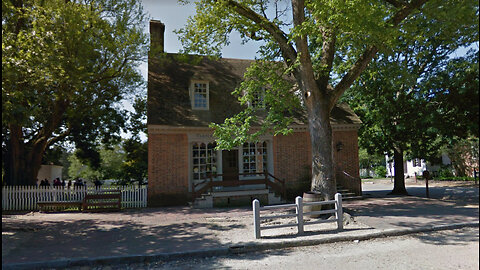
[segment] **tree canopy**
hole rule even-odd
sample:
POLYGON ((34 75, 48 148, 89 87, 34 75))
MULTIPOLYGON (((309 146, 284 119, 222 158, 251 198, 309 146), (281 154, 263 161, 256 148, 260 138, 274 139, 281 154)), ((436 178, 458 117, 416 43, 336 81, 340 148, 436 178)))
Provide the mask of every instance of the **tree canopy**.
MULTIPOLYGON (((186 26, 179 31, 186 52, 192 52, 209 55, 220 55, 221 48, 229 43, 229 36, 232 31, 239 32, 244 41, 258 40, 263 41, 259 53, 262 60, 253 65, 245 77, 245 81, 237 92, 242 102, 252 98, 260 83, 250 83, 254 81, 261 81, 266 88, 265 98, 267 117, 260 132, 289 133, 288 118, 295 105, 299 104, 304 108, 307 117, 312 148, 312 191, 320 192, 324 198, 332 198, 335 192, 335 176, 332 151, 332 131, 329 120, 331 111, 339 99, 365 69, 372 59, 380 52, 392 52, 402 40, 423 39, 422 31, 429 32, 429 28, 443 27, 438 22, 457 21, 461 18, 476 19, 478 9, 470 10, 476 3, 469 0, 467 5, 454 1, 417 0, 405 1, 390 0, 380 1, 342 1, 338 0, 320 1, 293 0, 289 1, 266 1, 202 0, 197 2, 197 13, 189 19, 186 26), (295 82, 295 87, 288 88, 289 77, 295 82), (283 78, 284 85, 277 81, 283 78), (278 61, 282 64, 271 64, 278 61)), ((219 145, 230 146, 237 144, 242 140, 254 139, 259 133, 251 133, 251 126, 258 112, 248 109, 217 127, 215 133, 219 137, 219 145)), ((471 25, 448 23, 449 30, 454 31, 471 25)))
POLYGON ((438 160, 440 149, 446 145, 453 146, 455 141, 472 136, 478 136, 479 109, 478 104, 478 50, 460 58, 449 58, 455 47, 451 47, 443 51, 437 48, 426 53, 422 50, 400 50, 394 54, 395 61, 386 55, 382 55, 374 61, 353 87, 348 91, 344 97, 363 121, 363 125, 360 130, 360 144, 372 153, 386 154, 394 158, 395 168, 395 182, 394 193, 406 193, 403 177, 403 158, 422 158, 431 162, 438 160))
POLYGON ((100 0, 96 1, 82 0, 54 0, 50 1, 34 0, 2 1, 2 152, 8 184, 33 184, 44 153, 51 146, 64 141, 70 141, 80 150, 78 157, 91 160, 92 165, 98 165, 99 157, 96 145, 117 140, 128 115, 119 104, 122 99, 135 94, 136 90, 145 82, 136 67, 147 57, 147 38, 143 31, 145 16, 140 2, 136 0, 100 0))
POLYGON ((65 164, 70 178, 82 178, 92 180, 99 180, 112 179, 117 180, 116 184, 126 185, 137 181, 140 185, 144 184, 144 180, 147 176, 147 143, 138 141, 132 138, 123 140, 122 144, 117 144, 110 147, 103 145, 99 147, 100 158, 100 162, 99 166, 95 168, 86 163, 78 158, 75 153, 71 153, 68 157, 69 164, 65 164))

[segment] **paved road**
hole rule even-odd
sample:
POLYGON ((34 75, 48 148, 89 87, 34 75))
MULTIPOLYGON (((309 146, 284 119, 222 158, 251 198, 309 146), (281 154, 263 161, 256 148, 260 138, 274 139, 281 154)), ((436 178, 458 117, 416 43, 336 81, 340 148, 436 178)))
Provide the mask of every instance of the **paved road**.
MULTIPOLYGON (((343 242, 307 247, 303 247, 233 255, 225 257, 190 258, 166 262, 159 261, 146 264, 132 264, 116 265, 114 269, 273 269, 277 270, 286 269, 429 269, 479 269, 479 228, 464 228, 466 229, 426 233, 406 236, 378 239, 366 241, 343 242)), ((109 267, 98 266, 91 269, 113 269, 109 267)), ((86 268, 72 268, 77 270, 86 268)))
MULTIPOLYGON (((468 204, 479 204, 479 189, 478 185, 468 184, 459 182, 457 183, 453 182, 429 181, 429 198, 438 199, 445 201, 449 201, 458 203, 460 202, 468 204)), ((362 182, 362 193, 368 197, 386 197, 386 194, 393 190, 393 183, 389 180, 372 180, 362 182)), ((424 181, 415 181, 412 179, 406 179, 406 188, 409 195, 417 197, 426 198, 426 187, 424 181)))

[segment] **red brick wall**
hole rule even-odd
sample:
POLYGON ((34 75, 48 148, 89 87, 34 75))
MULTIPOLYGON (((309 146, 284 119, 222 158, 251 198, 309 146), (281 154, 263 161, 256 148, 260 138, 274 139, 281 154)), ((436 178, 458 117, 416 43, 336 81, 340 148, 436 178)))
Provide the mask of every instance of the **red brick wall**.
MULTIPOLYGON (((188 157, 189 159, 187 134, 149 134, 149 149, 148 153, 149 163, 148 173, 149 179, 148 202, 150 206, 182 204, 186 202, 189 196, 188 187, 188 157)), ((286 180, 287 192, 291 193, 289 197, 300 195, 310 189, 311 159, 311 144, 308 132, 297 132, 288 136, 279 135, 273 138, 272 148, 273 154, 274 176, 286 180)), ((359 177, 358 160, 358 142, 356 130, 333 131, 333 147, 337 173, 337 182, 348 188, 358 191, 361 182, 346 179, 339 173, 342 169, 354 177, 359 177), (340 151, 336 151, 336 144, 341 141, 344 148, 340 151)))
POLYGON ((337 170, 342 170, 355 177, 359 177, 359 168, 358 145, 358 136, 356 130, 350 130, 346 131, 333 131, 333 145, 334 159, 336 162, 337 170), (337 152, 336 146, 340 141, 343 145, 343 149, 337 152))
POLYGON ((287 197, 292 198, 299 195, 304 191, 309 190, 310 186, 311 164, 311 147, 310 138, 308 132, 296 132, 288 136, 280 135, 273 137, 273 152, 274 174, 276 177, 286 181, 287 197))
POLYGON ((287 136, 282 135, 274 136, 273 139, 273 152, 275 176, 281 179, 285 179, 288 181, 298 181, 297 179, 306 172, 310 172, 311 162, 311 144, 308 132, 298 132, 287 136))
POLYGON ((358 144, 358 137, 357 130, 338 130, 333 132, 333 148, 336 171, 336 178, 337 184, 339 184, 353 192, 357 195, 361 195, 361 181, 359 177, 359 167, 358 144), (336 145, 341 142, 343 144, 343 148, 338 152, 336 145), (349 175, 346 175, 342 172, 345 172, 349 175))
MULTIPOLYGON (((285 179, 288 192, 291 193, 289 197, 293 197, 299 195, 310 188, 311 162, 312 155, 311 150, 310 136, 308 132, 296 132, 288 136, 281 135, 273 137, 274 171, 274 175, 281 179, 285 179)), ((349 130, 347 131, 333 131, 333 143, 334 159, 336 166, 337 174, 337 178, 339 178, 341 170, 345 171, 353 177, 359 177, 358 143, 357 130, 349 130), (339 151, 336 150, 336 144, 342 141, 343 149, 339 151)), ((347 187, 357 190, 359 186, 359 182, 350 178, 350 183, 343 183, 348 180, 338 179, 337 181, 347 187)))
POLYGON ((148 202, 150 206, 163 205, 172 205, 186 203, 188 196, 188 140, 186 134, 150 134, 148 140, 148 202))

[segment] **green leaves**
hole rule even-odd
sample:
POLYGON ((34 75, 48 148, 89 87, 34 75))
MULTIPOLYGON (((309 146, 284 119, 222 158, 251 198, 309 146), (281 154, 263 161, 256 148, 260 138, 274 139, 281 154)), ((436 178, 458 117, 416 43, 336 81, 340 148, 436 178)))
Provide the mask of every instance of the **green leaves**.
POLYGON ((449 141, 467 137, 471 135, 478 136, 479 109, 478 104, 478 51, 462 58, 452 59, 446 55, 452 50, 443 46, 435 46, 436 39, 431 37, 422 42, 414 41, 404 47, 400 47, 394 56, 383 55, 373 62, 357 83, 346 94, 345 98, 362 120, 363 124, 360 130, 360 144, 371 152, 382 153, 391 153, 394 146, 406 151, 408 157, 418 157, 433 160, 437 157, 440 147, 449 141), (421 48, 432 46, 436 48, 426 55, 421 48))
POLYGON ((249 108, 221 125, 213 125, 221 147, 231 147, 246 140, 253 139, 262 132, 280 133, 289 132, 288 126, 302 110, 300 101, 306 91, 319 91, 320 96, 329 96, 332 89, 349 74, 346 89, 370 61, 369 54, 362 60, 364 53, 374 46, 380 53, 364 75, 352 88, 347 99, 355 100, 353 106, 364 122, 363 133, 365 146, 380 152, 391 150, 394 143, 405 149, 412 148, 414 142, 427 152, 432 149, 421 141, 435 142, 439 128, 428 126, 433 120, 427 109, 430 105, 424 96, 428 91, 421 85, 425 85, 430 74, 438 74, 445 67, 449 55, 457 48, 478 42, 478 1, 430 0, 425 4, 421 1, 400 1, 394 6, 388 1, 338 0, 316 1, 305 1, 305 7, 299 7, 305 14, 305 19, 294 26, 292 22, 291 3, 278 8, 277 1, 225 1, 198 0, 197 14, 189 20, 184 29, 178 31, 186 52, 220 55, 221 48, 228 44, 228 35, 235 29, 246 39, 263 41, 259 54, 262 59, 249 69, 242 84, 235 92, 246 108, 259 91, 265 91, 264 97, 266 106, 264 111, 249 108), (305 37, 308 43, 308 51, 298 49, 296 37, 305 37), (318 81, 308 81, 310 89, 305 89, 307 77, 318 81), (331 88, 319 83, 320 79, 330 84, 331 88), (287 79, 292 73, 295 77, 295 83, 287 79), (333 59, 332 65, 326 60, 330 55, 333 59), (286 67, 272 61, 283 61, 286 67), (296 82, 300 89, 292 90, 296 82), (298 61, 300 56, 304 57, 302 64, 298 61), (248 132, 255 125, 258 129, 248 132))
MULTIPOLYGON (((87 153, 94 151, 94 146, 101 141, 117 141, 127 116, 116 104, 132 93, 137 92, 144 82, 137 68, 147 56, 147 36, 142 32, 146 17, 138 0, 105 0, 89 1, 77 0, 73 1, 55 0, 48 1, 38 0, 12 1, 2 1, 2 109, 2 126, 15 126, 22 127, 24 142, 28 147, 40 143, 49 145, 67 139, 74 142, 87 153)), ((8 141, 10 132, 6 129, 3 138, 8 141)), ((91 152, 88 156, 94 159, 96 155, 91 152)))
POLYGON ((259 136, 268 132, 275 135, 280 134, 288 135, 291 131, 290 125, 295 121, 303 121, 302 108, 300 104, 300 99, 293 86, 292 79, 288 76, 287 69, 282 63, 258 60, 251 65, 247 70, 245 74, 245 79, 240 85, 232 94, 237 95, 241 104, 245 106, 244 110, 233 117, 226 119, 223 124, 211 124, 210 127, 215 129, 214 135, 217 139, 217 147, 220 149, 230 149, 239 145, 247 141, 256 141, 259 136), (262 106, 252 106, 260 97, 262 106))

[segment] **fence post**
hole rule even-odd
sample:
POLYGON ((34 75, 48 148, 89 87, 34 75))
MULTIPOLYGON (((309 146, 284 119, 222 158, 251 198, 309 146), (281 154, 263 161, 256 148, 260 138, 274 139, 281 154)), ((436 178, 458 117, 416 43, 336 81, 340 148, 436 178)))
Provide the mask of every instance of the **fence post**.
POLYGON ((297 219, 298 229, 298 234, 302 234, 304 233, 304 229, 303 212, 303 198, 299 196, 297 196, 295 200, 296 208, 297 219))
POLYGON ((258 199, 256 199, 252 201, 253 206, 254 224, 253 223, 255 230, 255 238, 258 239, 261 237, 260 228, 260 203, 258 199))
POLYGON ((336 193, 335 195, 335 199, 336 203, 335 204, 335 208, 336 212, 335 213, 337 221, 337 226, 339 231, 342 231, 343 229, 343 217, 342 200, 342 196, 340 193, 336 193))

